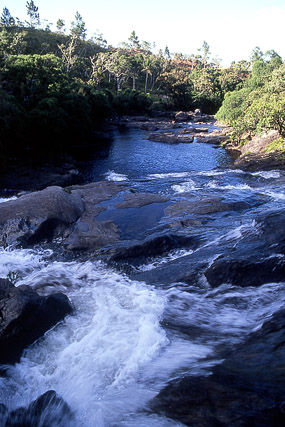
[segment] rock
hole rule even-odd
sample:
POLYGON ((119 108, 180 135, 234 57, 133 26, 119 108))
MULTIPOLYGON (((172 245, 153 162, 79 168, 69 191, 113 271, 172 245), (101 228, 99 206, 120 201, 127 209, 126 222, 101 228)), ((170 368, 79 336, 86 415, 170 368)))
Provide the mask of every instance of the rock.
POLYGON ((215 198, 211 199, 198 201, 183 201, 175 203, 166 208, 165 213, 166 215, 183 217, 187 214, 201 214, 203 215, 213 213, 228 211, 232 211, 241 210, 249 208, 249 205, 245 202, 238 202, 226 203, 221 201, 221 198, 215 198))
POLYGON ((249 336, 246 341, 235 348, 230 354, 222 356, 226 359, 219 365, 213 368, 213 373, 207 377, 184 377, 183 379, 171 381, 151 402, 150 407, 156 412, 179 421, 188 426, 204 427, 209 426, 265 426, 283 426, 285 422, 284 398, 285 400, 284 382, 285 378, 284 361, 285 325, 285 310, 280 310, 270 319, 266 321, 260 329, 249 336))
POLYGON ((144 262, 148 258, 161 255, 168 254, 170 250, 181 248, 190 248, 194 249, 198 247, 200 243, 200 239, 195 237, 191 237, 180 235, 169 234, 155 237, 153 239, 149 239, 139 244, 125 248, 121 248, 117 249, 115 254, 111 258, 112 261, 122 261, 124 260, 131 261, 136 259, 140 262, 144 262))
POLYGON ((58 293, 52 294, 48 296, 40 296, 29 286, 23 285, 16 287, 9 281, 4 279, 0 279, 0 364, 9 364, 18 362, 24 349, 44 334, 48 330, 67 315, 71 313, 72 309, 68 299, 64 294, 58 293))
POLYGON ((160 142, 172 144, 185 143, 190 143, 194 141, 194 137, 191 135, 183 133, 179 133, 177 134, 173 132, 161 132, 157 133, 152 133, 147 135, 147 139, 156 142, 160 142))
POLYGON ((121 209, 132 208, 137 208, 145 206, 154 203, 164 203, 169 201, 169 198, 167 197, 162 196, 158 194, 150 193, 129 193, 124 196, 124 201, 116 205, 115 204, 115 208, 121 209))
POLYGON ((179 111, 180 112, 176 113, 175 117, 175 121, 180 122, 188 121, 191 120, 192 115, 188 114, 187 112, 179 111))
POLYGON ((262 153, 264 149, 268 144, 277 139, 280 137, 278 131, 273 130, 265 133, 260 136, 255 136, 252 140, 247 142, 247 143, 240 147, 239 148, 243 156, 246 153, 250 153, 255 154, 262 153))
POLYGON ((205 271, 205 275, 209 284, 213 287, 217 287, 225 283, 229 283, 235 286, 247 287, 248 286, 258 286, 267 283, 279 282, 284 281, 285 275, 285 260, 277 256, 278 257, 272 257, 262 260, 255 261, 244 259, 219 259, 213 262, 211 266, 205 271))
POLYGON ((201 116, 202 114, 202 110, 198 108, 194 110, 194 116, 201 116))
POLYGON ((70 251, 92 251, 106 246, 116 242, 119 237, 118 230, 115 224, 111 221, 105 221, 99 222, 92 216, 89 214, 83 216, 77 223, 72 233, 64 240, 63 244, 64 248, 70 251))
POLYGON ((25 244, 33 244, 45 239, 50 239, 56 234, 59 229, 62 231, 66 229, 78 219, 84 210, 84 204, 79 194, 75 192, 71 194, 59 187, 49 187, 44 190, 22 196, 19 199, 0 204, 0 243, 4 246, 11 245, 16 243, 25 244))
POLYGON ((43 426, 60 427, 75 425, 73 424, 74 416, 71 410, 65 401, 52 390, 50 390, 43 394, 26 408, 19 408, 8 413, 8 409, 2 419, 4 422, 0 425, 7 427, 39 427, 43 426))

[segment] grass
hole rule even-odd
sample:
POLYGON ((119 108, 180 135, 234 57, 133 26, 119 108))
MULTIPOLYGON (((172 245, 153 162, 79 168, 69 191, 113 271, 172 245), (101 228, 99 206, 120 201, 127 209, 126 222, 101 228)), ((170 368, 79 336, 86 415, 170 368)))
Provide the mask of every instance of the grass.
POLYGON ((280 152, 285 153, 285 142, 283 138, 281 137, 277 139, 268 144, 263 150, 263 152, 268 153, 275 151, 276 151, 280 152))

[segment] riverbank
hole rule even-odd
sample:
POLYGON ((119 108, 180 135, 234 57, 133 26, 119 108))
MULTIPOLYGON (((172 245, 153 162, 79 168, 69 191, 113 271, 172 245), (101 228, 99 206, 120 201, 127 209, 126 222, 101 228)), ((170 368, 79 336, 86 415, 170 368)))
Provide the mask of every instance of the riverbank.
POLYGON ((263 170, 267 171, 274 169, 285 169, 285 145, 284 141, 278 132, 273 130, 259 136, 255 136, 251 139, 246 141, 242 141, 239 145, 233 144, 232 141, 228 141, 222 146, 236 158, 233 164, 234 168, 239 168, 246 171, 251 171, 251 172, 263 170))

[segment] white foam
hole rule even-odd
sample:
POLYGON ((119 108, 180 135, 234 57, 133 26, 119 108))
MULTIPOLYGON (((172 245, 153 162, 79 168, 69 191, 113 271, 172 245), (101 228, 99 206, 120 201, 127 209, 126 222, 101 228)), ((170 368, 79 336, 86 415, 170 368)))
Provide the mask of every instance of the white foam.
POLYGON ((0 203, 4 203, 12 200, 16 200, 18 198, 15 196, 8 198, 0 198, 0 203))
POLYGON ((275 200, 277 201, 280 200, 285 200, 285 193, 283 192, 278 192, 270 190, 265 190, 267 191, 263 191, 262 194, 263 194, 270 197, 275 200))
POLYGON ((183 178, 194 175, 190 172, 172 172, 170 173, 151 174, 150 173, 147 177, 147 178, 154 179, 164 179, 179 178, 183 178))
POLYGON ((204 186, 212 189, 229 190, 240 190, 242 191, 247 190, 251 190, 252 192, 252 188, 247 184, 228 185, 222 185, 218 183, 215 181, 211 181, 204 186))
MULTIPOLYGON (((116 418, 120 411, 124 412, 128 406, 126 401, 122 402, 124 391, 120 397, 120 390, 126 388, 135 381, 140 369, 150 362, 168 342, 164 331, 159 324, 164 309, 165 299, 160 293, 142 283, 131 281, 126 277, 106 269, 99 263, 63 263, 55 262, 40 266, 23 278, 23 283, 29 284, 45 293, 57 290, 65 290, 75 308, 75 315, 67 317, 65 321, 46 333, 45 337, 25 352, 20 364, 10 368, 10 378, 0 380, 1 387, 0 398, 12 408, 27 404, 49 389, 53 389, 62 396, 77 413, 79 425, 90 426, 96 421, 96 426, 104 425, 111 411, 116 418)), ((142 401, 137 401, 135 405, 140 406, 142 401)), ((27 261, 31 254, 27 253, 27 261)))
POLYGON ((193 180, 189 180, 187 181, 179 184, 175 184, 171 186, 171 189, 176 193, 183 193, 191 191, 196 191, 200 189, 200 187, 197 187, 194 181, 193 180))
POLYGON ((252 173, 253 176, 259 176, 266 179, 279 178, 281 176, 279 171, 260 171, 252 173))
POLYGON ((121 174, 114 171, 108 171, 105 175, 106 179, 110 181, 118 182, 125 181, 129 181, 127 175, 121 174))
POLYGON ((35 270, 42 268, 45 264, 44 258, 49 258, 52 254, 52 250, 41 251, 29 250, 25 249, 0 248, 0 277, 5 278, 9 275, 18 280, 22 277, 32 273, 35 270))

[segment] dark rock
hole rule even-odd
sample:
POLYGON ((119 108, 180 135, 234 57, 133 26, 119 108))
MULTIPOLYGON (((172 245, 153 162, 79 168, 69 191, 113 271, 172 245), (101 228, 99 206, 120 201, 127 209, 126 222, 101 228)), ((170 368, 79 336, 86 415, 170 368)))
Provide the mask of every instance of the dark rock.
POLYGON ((35 341, 40 337, 48 330, 72 311, 68 298, 64 294, 58 293, 47 296, 40 296, 29 286, 24 285, 16 287, 10 282, 4 279, 0 279, 0 364, 6 364, 18 362, 24 349, 35 341))
POLYGON ((155 142, 159 142, 172 144, 185 143, 190 143, 194 141, 194 136, 187 134, 183 133, 179 133, 177 134, 173 132, 161 132, 157 133, 154 133, 148 134, 147 139, 155 142))
POLYGON ((191 120, 193 112, 191 115, 189 113, 181 111, 179 111, 175 116, 175 121, 180 122, 182 122, 191 120))
POLYGON ((130 261, 138 258, 140 262, 144 262, 146 258, 150 258, 156 256, 167 254, 171 250, 185 247, 194 249, 198 247, 200 243, 200 239, 195 237, 191 237, 171 234, 167 235, 158 236, 152 239, 145 241, 140 244, 132 246, 127 248, 123 248, 117 249, 116 253, 112 256, 111 261, 118 261, 126 260, 130 261))
POLYGON ((67 404, 61 397, 57 395, 55 391, 50 390, 31 403, 27 408, 19 408, 9 413, 6 419, 6 423, 1 425, 8 427, 42 427, 46 426, 53 427, 63 427, 70 426, 75 417, 67 404))
POLYGON ((285 399, 284 382, 285 378, 284 363, 285 323, 285 309, 275 313, 271 319, 265 322, 261 329, 251 334, 247 340, 226 357, 224 362, 213 369, 212 375, 205 377, 188 377, 170 382, 153 400, 150 405, 151 409, 159 413, 179 421, 188 426, 204 427, 209 426, 235 426, 239 427, 254 426, 283 426, 285 422, 284 399, 285 399))
POLYGON ((285 275, 285 260, 279 257, 272 257, 267 259, 256 261, 256 262, 245 259, 219 259, 213 262, 213 264, 204 272, 209 284, 213 287, 217 287, 224 283, 229 283, 235 286, 247 287, 248 286, 258 286, 266 283, 279 282, 284 281, 285 275))

